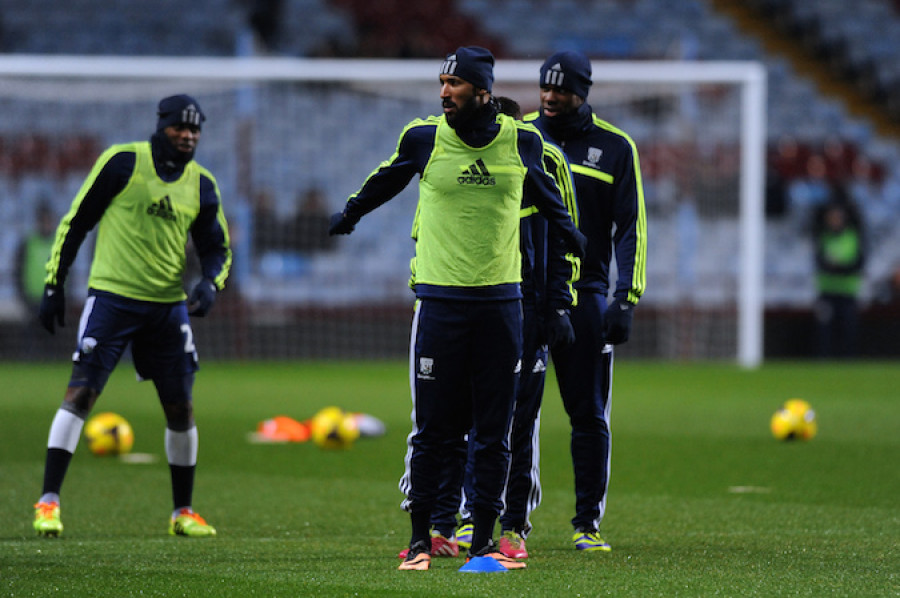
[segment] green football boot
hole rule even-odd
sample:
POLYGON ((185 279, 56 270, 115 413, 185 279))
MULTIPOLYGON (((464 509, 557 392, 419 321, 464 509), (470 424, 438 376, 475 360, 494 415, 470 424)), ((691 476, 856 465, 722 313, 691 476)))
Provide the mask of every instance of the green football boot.
POLYGON ((63 530, 63 525, 60 519, 60 510, 59 503, 55 502, 39 502, 34 505, 35 511, 33 526, 39 536, 50 537, 57 537, 61 535, 63 530))
POLYGON ((216 530, 203 519, 200 515, 186 508, 180 510, 178 514, 170 519, 169 534, 191 537, 212 537, 216 535, 216 530))

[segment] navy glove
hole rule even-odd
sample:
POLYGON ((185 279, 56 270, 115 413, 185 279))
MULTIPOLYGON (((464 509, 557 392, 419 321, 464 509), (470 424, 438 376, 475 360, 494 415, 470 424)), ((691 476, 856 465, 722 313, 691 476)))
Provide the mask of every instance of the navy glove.
POLYGON ((567 346, 572 344, 575 340, 575 333, 570 320, 569 311, 564 309, 556 309, 550 311, 545 318, 545 323, 548 345, 552 348, 558 346, 567 346))
POLYGON ((355 227, 355 223, 346 218, 343 212, 333 213, 330 220, 329 236, 338 235, 346 235, 351 233, 355 227))
POLYGON ((627 341, 629 337, 633 318, 634 304, 628 302, 623 300, 614 299, 608 306, 604 314, 603 332, 604 342, 615 345, 623 343, 627 341))
POLYGON ((46 284, 39 308, 39 318, 44 328, 52 334, 55 334, 55 324, 58 323, 60 327, 65 327, 65 295, 63 287, 54 285, 46 284))
POLYGON ((213 282, 208 279, 203 279, 195 285, 188 302, 188 313, 193 316, 200 317, 204 317, 210 310, 215 302, 216 294, 216 288, 213 282))

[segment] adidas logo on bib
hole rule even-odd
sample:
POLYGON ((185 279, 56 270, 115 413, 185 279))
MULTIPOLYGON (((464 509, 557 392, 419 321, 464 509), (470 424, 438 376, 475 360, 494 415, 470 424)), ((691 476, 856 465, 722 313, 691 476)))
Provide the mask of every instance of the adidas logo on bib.
POLYGON ((492 186, 496 185, 496 180, 490 173, 487 168, 482 159, 479 158, 476 162, 463 169, 461 175, 457 178, 457 182, 462 185, 475 185, 492 186))
POLYGON ((175 221, 176 217, 174 211, 171 200, 167 195, 157 202, 152 203, 147 209, 147 213, 150 215, 158 216, 166 220, 175 221))

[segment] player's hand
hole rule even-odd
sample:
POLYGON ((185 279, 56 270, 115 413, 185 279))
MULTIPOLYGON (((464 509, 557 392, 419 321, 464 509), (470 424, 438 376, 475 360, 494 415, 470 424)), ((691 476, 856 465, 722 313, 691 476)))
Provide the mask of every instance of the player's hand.
POLYGON ((200 317, 204 317, 210 310, 215 302, 216 294, 216 288, 213 282, 208 279, 204 279, 196 284, 189 298, 188 305, 188 313, 193 316, 200 317))
POLYGON ((580 258, 584 258, 586 254, 586 250, 588 245, 588 239, 582 232, 575 228, 575 234, 572 245, 570 245, 569 250, 576 256, 580 258))
POLYGON ((332 214, 330 221, 329 236, 337 235, 346 235, 351 233, 355 229, 355 224, 345 216, 343 212, 339 212, 332 214))
POLYGON ((545 318, 545 325, 548 345, 552 348, 558 346, 568 346, 575 342, 575 332, 570 320, 569 311, 564 309, 556 309, 550 311, 545 318))
POLYGON ((63 287, 49 284, 45 286, 39 308, 39 318, 44 328, 53 335, 55 332, 55 323, 61 327, 65 327, 65 295, 63 287))
POLYGON ((634 304, 624 300, 614 299, 608 306, 603 316, 603 332, 604 342, 615 345, 625 343, 629 338, 633 320, 634 304))

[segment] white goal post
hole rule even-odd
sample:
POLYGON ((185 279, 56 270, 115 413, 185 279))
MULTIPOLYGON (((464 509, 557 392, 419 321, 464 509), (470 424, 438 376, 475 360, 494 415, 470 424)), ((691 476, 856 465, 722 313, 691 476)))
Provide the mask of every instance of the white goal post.
MULTIPOLYGON (((722 231, 734 230, 737 240, 722 252, 735 252, 735 272, 702 273, 698 288, 708 284, 720 285, 729 297, 717 300, 693 289, 668 292, 670 314, 679 309, 678 301, 734 304, 734 358, 743 367, 752 368, 762 364, 764 292, 763 267, 766 122, 766 69, 757 62, 622 62, 594 60, 593 69, 594 86, 589 101, 602 119, 607 104, 638 106, 649 113, 661 132, 650 132, 650 126, 622 124, 622 128, 634 138, 643 162, 642 149, 649 135, 671 135, 672 145, 679 145, 676 132, 689 127, 694 139, 733 138, 738 159, 734 201, 708 194, 710 206, 728 202, 735 226, 729 223, 722 231), (727 116, 718 123, 719 131, 705 132, 707 117, 706 95, 714 96, 710 104, 727 116), (672 101, 694 105, 695 117, 687 125, 684 118, 670 118, 672 101), (708 89, 727 87, 737 99, 727 105, 708 89), (734 131, 722 131, 733 120, 734 131), (723 279, 734 275, 733 283, 723 279)), ((90 102, 94 94, 99 98, 118 97, 123 103, 154 102, 167 93, 192 93, 202 98, 207 91, 229 89, 234 99, 236 119, 267 99, 256 95, 257 86, 275 84, 297 87, 342 84, 361 93, 361 104, 347 103, 343 120, 324 114, 317 124, 318 146, 303 155, 292 156, 290 147, 284 148, 285 164, 255 161, 253 166, 238 164, 233 179, 241 179, 241 167, 291 171, 289 176, 303 177, 304 155, 312 163, 317 154, 329 153, 328 131, 370 125, 367 98, 375 98, 397 85, 393 100, 418 101, 436 113, 438 108, 436 88, 439 60, 314 59, 253 57, 239 58, 198 58, 8 55, 0 57, 0 105, 7 101, 28 102, 90 102)), ((495 94, 512 96, 529 109, 535 108, 540 61, 498 60, 495 70, 495 94)), ((304 305, 317 305, 318 292, 327 292, 327 282, 282 288, 276 282, 258 282, 251 273, 242 284, 248 297, 273 296, 304 305)), ((384 145, 373 150, 382 160, 389 156, 400 130, 394 123, 385 123, 378 132, 384 139, 384 145)), ((290 103, 275 98, 255 118, 292 110, 290 103)), ((242 152, 240 132, 223 137, 221 152, 242 152)), ((341 98, 324 93, 317 108, 315 97, 304 97, 306 110, 316 110, 341 98)), ((327 300, 330 305, 353 304, 356 291, 348 292, 327 300)), ((405 122, 420 115, 405 103, 397 108, 405 122)), ((354 164, 369 159, 355 155, 333 157, 354 164)), ((710 155, 687 156, 693 169, 710 155)), ((649 279, 646 300, 652 306, 655 280, 649 279)), ((207 147, 201 142, 198 160, 207 165, 207 147)), ((358 165, 366 174, 377 165, 377 160, 358 165)), ((378 303, 379 295, 359 295, 359 300, 378 303)), ((5 123, 0 134, 12 134, 16 123, 5 123)), ((145 131, 151 131, 145 114, 137 114, 145 131)), ((311 132, 300 129, 291 133, 292 141, 311 132)), ((391 280, 392 289, 406 277, 402 272, 391 280)), ((363 179, 353 173, 348 184, 358 185, 363 179)), ((252 143, 265 144, 261 130, 252 143)), ((229 186, 227 179, 223 187, 242 188, 240 180, 229 186)), ((379 292, 370 284, 362 282, 372 294, 379 292)), ((331 206, 344 200, 345 196, 331 199, 331 206)), ((378 264, 366 270, 379 274, 378 264)), ((331 257, 330 268, 342 260, 331 257)), ((209 126, 211 131, 222 125, 220 121, 209 126)), ((58 127, 69 126, 61 119, 58 127)))

